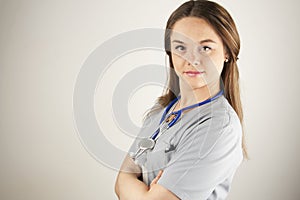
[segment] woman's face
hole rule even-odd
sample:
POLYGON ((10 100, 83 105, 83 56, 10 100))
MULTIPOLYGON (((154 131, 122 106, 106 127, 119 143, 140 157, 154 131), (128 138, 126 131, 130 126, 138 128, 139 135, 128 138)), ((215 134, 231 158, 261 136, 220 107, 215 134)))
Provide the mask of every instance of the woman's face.
POLYGON ((171 42, 171 47, 172 60, 175 71, 181 83, 187 84, 194 89, 219 83, 220 74, 221 74, 226 57, 223 44, 221 39, 207 22, 201 18, 191 17, 185 17, 175 23, 172 29, 172 33, 170 38, 171 42))

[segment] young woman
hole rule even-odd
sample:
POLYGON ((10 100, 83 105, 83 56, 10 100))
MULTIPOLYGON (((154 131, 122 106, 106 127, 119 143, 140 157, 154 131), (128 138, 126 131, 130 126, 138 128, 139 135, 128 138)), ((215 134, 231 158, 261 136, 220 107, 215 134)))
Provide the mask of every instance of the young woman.
POLYGON ((173 200, 183 199, 188 200, 225 199, 228 194, 233 177, 246 152, 243 143, 243 132, 242 128, 243 114, 240 99, 237 62, 240 46, 239 36, 234 22, 229 13, 217 3, 203 0, 185 2, 172 13, 167 23, 165 35, 165 49, 169 59, 170 67, 168 88, 148 114, 139 135, 129 150, 129 154, 125 159, 116 181, 115 190, 118 197, 122 200, 164 199, 173 200))

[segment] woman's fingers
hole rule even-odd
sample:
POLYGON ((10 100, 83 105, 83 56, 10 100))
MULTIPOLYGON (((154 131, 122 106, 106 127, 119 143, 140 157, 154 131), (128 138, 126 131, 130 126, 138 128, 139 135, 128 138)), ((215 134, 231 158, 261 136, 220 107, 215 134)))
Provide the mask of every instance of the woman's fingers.
POLYGON ((150 185, 150 188, 153 184, 157 184, 157 183, 161 176, 163 172, 163 170, 160 170, 158 174, 152 181, 150 185))
POLYGON ((157 180, 160 178, 163 172, 163 170, 160 170, 156 178, 157 178, 157 180))

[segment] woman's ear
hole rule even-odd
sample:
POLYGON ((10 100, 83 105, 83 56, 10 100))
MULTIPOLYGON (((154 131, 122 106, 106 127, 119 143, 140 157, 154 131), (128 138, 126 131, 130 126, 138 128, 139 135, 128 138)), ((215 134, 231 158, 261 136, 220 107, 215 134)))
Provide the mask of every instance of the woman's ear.
POLYGON ((227 63, 230 59, 230 56, 228 52, 230 52, 227 47, 228 46, 223 46, 224 50, 223 49, 224 53, 224 62, 226 62, 226 58, 228 60, 227 63))
POLYGON ((224 62, 228 62, 229 61, 229 57, 228 53, 225 53, 224 56, 224 62))

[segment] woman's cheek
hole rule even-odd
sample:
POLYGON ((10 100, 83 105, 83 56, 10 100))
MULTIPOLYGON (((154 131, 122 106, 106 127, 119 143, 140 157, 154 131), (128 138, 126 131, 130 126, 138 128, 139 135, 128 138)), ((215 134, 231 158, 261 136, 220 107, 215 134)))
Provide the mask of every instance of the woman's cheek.
POLYGON ((177 67, 177 69, 182 68, 185 62, 184 58, 181 56, 176 54, 172 54, 172 59, 175 70, 177 67))
POLYGON ((182 67, 183 65, 182 59, 177 57, 178 58, 172 57, 173 67, 174 65, 174 72, 178 75, 176 76, 180 76, 181 72, 183 69, 182 67))
POLYGON ((218 74, 221 74, 223 68, 224 62, 223 56, 218 55, 214 55, 210 57, 210 65, 211 71, 213 71, 218 74))

